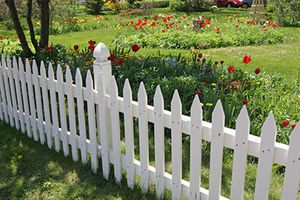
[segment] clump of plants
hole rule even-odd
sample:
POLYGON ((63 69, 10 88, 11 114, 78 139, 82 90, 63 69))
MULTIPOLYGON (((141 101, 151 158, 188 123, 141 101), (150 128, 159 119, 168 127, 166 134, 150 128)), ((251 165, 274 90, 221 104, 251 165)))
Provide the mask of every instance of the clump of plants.
POLYGON ((181 16, 171 15, 156 15, 149 19, 139 19, 135 21, 132 20, 128 22, 129 30, 114 40, 114 44, 123 47, 130 46, 136 43, 140 44, 145 47, 151 48, 174 49, 189 49, 192 47, 204 49, 213 48, 233 46, 242 46, 268 44, 275 44, 283 41, 284 37, 278 28, 278 25, 272 21, 267 21, 263 24, 256 24, 253 20, 239 19, 230 17, 224 22, 220 22, 216 19, 212 19, 202 16, 195 19, 185 15, 181 16))

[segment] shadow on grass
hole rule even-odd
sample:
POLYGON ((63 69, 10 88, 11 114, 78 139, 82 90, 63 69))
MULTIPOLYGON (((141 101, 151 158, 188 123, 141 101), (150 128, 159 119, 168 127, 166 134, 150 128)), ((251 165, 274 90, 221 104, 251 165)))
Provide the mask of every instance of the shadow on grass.
POLYGON ((97 174, 93 174, 89 165, 84 165, 80 163, 76 163, 72 161, 71 157, 64 157, 62 153, 57 153, 53 150, 49 150, 47 146, 39 144, 16 130, 1 122, 0 127, 0 199, 140 199, 155 199, 154 191, 143 194, 141 190, 136 187, 132 190, 127 187, 125 177, 120 185, 116 185, 112 174, 108 182, 102 176, 101 169, 99 169, 97 174))

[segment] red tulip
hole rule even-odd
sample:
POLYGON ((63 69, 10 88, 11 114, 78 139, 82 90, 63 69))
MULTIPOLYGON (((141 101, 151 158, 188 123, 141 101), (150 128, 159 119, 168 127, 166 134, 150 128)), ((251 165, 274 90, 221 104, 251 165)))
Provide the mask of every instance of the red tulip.
POLYGON ((296 124, 294 124, 290 127, 292 127, 293 130, 296 126, 296 124))
POLYGON ((140 45, 134 44, 136 45, 132 45, 132 47, 131 47, 133 52, 137 52, 141 47, 140 45))
POLYGON ((110 57, 109 55, 108 60, 113 61, 117 58, 116 57, 114 54, 110 54, 110 57))
POLYGON ((233 73, 235 70, 233 66, 229 66, 228 68, 228 72, 231 73, 233 73))
POLYGON ((255 70, 255 74, 257 74, 257 76, 260 72, 260 68, 256 68, 255 70))
POLYGON ((118 64, 122 65, 124 62, 123 58, 122 60, 121 58, 118 63, 118 64))
POLYGON ((248 103, 249 102, 245 99, 243 99, 242 102, 243 105, 247 105, 248 103))
POLYGON ((89 45, 89 49, 90 51, 94 51, 95 47, 93 43, 92 45, 89 45))
POLYGON ((251 59, 252 60, 250 56, 246 55, 245 54, 243 61, 243 63, 248 64, 250 61, 251 63, 251 59))
POLYGON ((285 127, 286 127, 291 123, 287 120, 286 120, 282 122, 282 126, 285 127))
POLYGON ((201 91, 200 90, 196 90, 195 94, 196 92, 196 95, 201 95, 201 91))

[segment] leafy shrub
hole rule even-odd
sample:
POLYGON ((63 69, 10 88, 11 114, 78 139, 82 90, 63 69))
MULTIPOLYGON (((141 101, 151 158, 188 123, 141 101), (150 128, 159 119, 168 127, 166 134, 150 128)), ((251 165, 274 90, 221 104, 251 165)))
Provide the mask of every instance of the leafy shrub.
POLYGON ((16 53, 20 52, 22 49, 19 42, 16 38, 10 39, 12 38, 4 38, 4 37, 0 35, 0 53, 8 56, 14 55, 16 53))
POLYGON ((205 0, 194 0, 190 1, 186 0, 173 0, 170 2, 170 6, 171 10, 182 12, 202 11, 208 11, 210 10, 210 6, 208 2, 205 0))
POLYGON ((273 0, 271 1, 275 8, 275 11, 278 22, 283 25, 288 26, 300 26, 300 0, 287 0, 275 1, 273 0))
POLYGON ((88 13, 93 14, 98 14, 100 13, 102 8, 104 4, 104 1, 102 0, 86 0, 86 9, 88 13))

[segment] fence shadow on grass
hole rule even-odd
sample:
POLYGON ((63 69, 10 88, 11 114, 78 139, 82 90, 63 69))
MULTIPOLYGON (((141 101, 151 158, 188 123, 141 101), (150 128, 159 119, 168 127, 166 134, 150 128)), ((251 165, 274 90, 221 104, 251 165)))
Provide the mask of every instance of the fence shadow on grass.
POLYGON ((156 196, 153 190, 145 194, 137 187, 133 190, 129 189, 126 185, 126 180, 124 177, 121 185, 117 185, 114 181, 113 174, 111 173, 110 181, 106 181, 103 177, 101 167, 96 175, 91 171, 89 165, 84 165, 80 162, 74 163, 70 157, 64 157, 62 152, 59 154, 43 145, 39 144, 2 122, 0 122, 0 195, 0 199, 79 199, 143 199, 155 199, 156 196))

